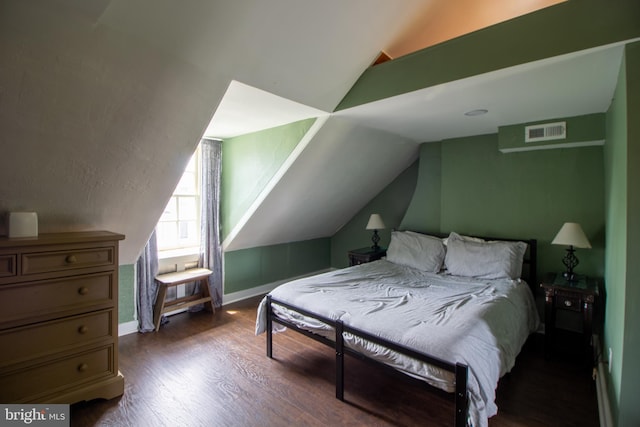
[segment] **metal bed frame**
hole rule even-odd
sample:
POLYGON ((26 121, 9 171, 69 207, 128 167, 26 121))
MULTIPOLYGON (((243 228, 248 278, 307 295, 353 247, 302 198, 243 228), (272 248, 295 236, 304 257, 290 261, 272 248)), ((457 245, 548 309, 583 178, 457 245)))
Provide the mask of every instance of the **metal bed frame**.
MULTIPOLYGON (((336 387, 336 398, 344 402, 344 355, 347 354, 372 363, 395 372, 400 372, 395 369, 364 354, 344 346, 344 334, 348 333, 425 363, 438 367, 454 374, 455 378, 455 390, 452 395, 455 406, 454 427, 465 427, 467 422, 468 402, 467 382, 468 378, 468 366, 460 363, 451 363, 443 360, 398 344, 345 324, 340 320, 333 320, 273 298, 271 295, 266 295, 266 349, 267 357, 273 358, 273 322, 280 324, 335 349, 336 359, 335 383, 336 387), (286 320, 277 317, 272 308, 273 304, 292 310, 300 314, 317 320, 333 328, 335 332, 335 339, 333 340, 301 328, 286 320)), ((537 261, 537 241, 533 239, 520 240, 528 243, 528 249, 522 264, 528 264, 529 278, 528 284, 535 292, 537 261)), ((509 239, 483 238, 489 240, 518 241, 518 239, 509 239)), ((430 388, 435 388, 427 383, 423 383, 430 388)))

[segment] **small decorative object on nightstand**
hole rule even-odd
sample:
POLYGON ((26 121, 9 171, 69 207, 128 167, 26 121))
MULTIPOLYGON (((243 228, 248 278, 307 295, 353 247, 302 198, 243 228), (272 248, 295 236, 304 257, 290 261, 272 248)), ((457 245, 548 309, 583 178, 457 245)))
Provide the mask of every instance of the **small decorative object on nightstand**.
POLYGON ((350 266, 366 263, 380 259, 386 255, 386 249, 379 247, 375 250, 369 247, 364 248, 355 249, 348 252, 350 266))
MULTIPOLYGON (((556 332, 556 314, 558 310, 563 310, 581 313, 582 317, 582 325, 583 345, 588 352, 591 342, 593 330, 594 307, 597 303, 599 296, 599 285, 598 280, 589 277, 574 275, 570 281, 561 273, 551 273, 546 275, 540 286, 544 289, 545 295, 545 352, 548 356, 552 353, 556 332)), ((588 357, 590 352, 585 353, 588 357)))
POLYGON ((371 214, 370 218, 366 227, 367 230, 373 230, 372 240, 373 244, 370 248, 374 251, 380 250, 380 247, 378 245, 380 238, 378 234, 378 230, 385 228, 385 225, 380 215, 378 214, 371 214))
POLYGON ((573 269, 577 266, 579 262, 576 256, 574 247, 581 248, 591 248, 591 245, 580 225, 576 223, 566 222, 561 228, 553 240, 551 244, 564 245, 569 246, 567 253, 563 259, 563 263, 567 269, 563 276, 570 281, 576 280, 573 269))

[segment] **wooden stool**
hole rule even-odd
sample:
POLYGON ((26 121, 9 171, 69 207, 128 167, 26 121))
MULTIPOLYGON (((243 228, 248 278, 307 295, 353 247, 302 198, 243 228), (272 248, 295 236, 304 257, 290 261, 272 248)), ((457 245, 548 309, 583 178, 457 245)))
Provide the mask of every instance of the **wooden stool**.
POLYGON ((211 270, 203 268, 195 268, 177 272, 169 273, 156 276, 155 280, 159 286, 158 293, 154 307, 154 317, 155 331, 159 331, 161 317, 164 313, 199 304, 208 302, 211 309, 215 314, 215 308, 210 294, 209 283, 209 277, 212 273, 211 270), (200 295, 185 296, 171 301, 165 302, 167 287, 199 281, 201 290, 200 295))

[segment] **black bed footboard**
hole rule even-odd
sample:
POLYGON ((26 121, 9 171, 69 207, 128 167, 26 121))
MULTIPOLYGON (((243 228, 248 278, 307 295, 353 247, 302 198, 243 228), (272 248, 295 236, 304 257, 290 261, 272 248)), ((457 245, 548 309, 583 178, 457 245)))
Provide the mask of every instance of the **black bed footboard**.
POLYGON ((344 401, 344 355, 349 354, 389 369, 389 366, 377 361, 362 353, 349 348, 344 345, 344 334, 347 333, 384 347, 404 355, 453 373, 455 377, 455 390, 454 394, 455 410, 455 427, 462 427, 466 426, 468 406, 468 394, 467 390, 468 368, 465 364, 451 363, 370 334, 362 330, 345 325, 342 321, 334 321, 330 319, 274 299, 267 294, 266 327, 266 334, 267 356, 272 359, 273 342, 272 329, 274 321, 335 349, 336 357, 336 398, 344 401), (303 329, 288 321, 278 318, 271 309, 274 303, 305 316, 313 318, 326 324, 335 330, 335 341, 303 329))

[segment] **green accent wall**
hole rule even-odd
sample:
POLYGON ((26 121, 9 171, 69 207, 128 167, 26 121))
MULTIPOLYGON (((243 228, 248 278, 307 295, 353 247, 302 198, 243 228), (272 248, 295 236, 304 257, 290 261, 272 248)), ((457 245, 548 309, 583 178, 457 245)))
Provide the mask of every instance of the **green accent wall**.
POLYGON ((222 147, 221 204, 221 235, 224 240, 268 184, 316 120, 312 118, 273 128, 224 140, 222 147))
POLYGON ((135 320, 135 269, 133 264, 119 265, 118 290, 118 323, 125 323, 135 320))
POLYGON ((550 271, 562 271, 564 267, 561 261, 567 247, 550 244, 564 222, 577 222, 581 224, 592 245, 592 249, 576 251, 581 264, 575 269, 581 273, 602 277, 604 271, 603 152, 602 147, 574 148, 503 154, 498 151, 496 134, 445 141, 442 146, 442 192, 441 231, 472 232, 479 235, 538 238, 539 247, 539 273, 550 271))
POLYGON ((415 189, 419 167, 417 161, 404 171, 361 210, 331 238, 331 266, 335 268, 343 268, 349 265, 347 254, 349 250, 373 245, 371 239, 372 232, 365 229, 371 214, 376 213, 380 214, 387 228, 379 231, 380 239, 379 246, 388 247, 392 228, 399 228, 400 224, 415 189))
POLYGON ((472 33, 369 68, 361 76, 335 110, 340 110, 401 94, 529 62, 615 42, 627 40, 640 36, 640 3, 636 0, 616 0, 614 5, 608 0, 571 0, 472 33))
POLYGON ((603 151, 601 146, 523 152, 503 154, 498 151, 498 134, 491 134, 446 140, 440 143, 426 143, 421 148, 419 179, 413 199, 403 221, 403 227, 420 231, 456 232, 479 235, 518 238, 537 238, 539 245, 539 274, 549 271, 562 271, 564 267, 561 261, 566 248, 549 244, 564 222, 580 222, 594 248, 587 250, 578 250, 577 255, 581 262, 576 271, 585 274, 602 276, 604 272, 603 151))
POLYGON ((640 406, 637 401, 640 394, 640 320, 640 193, 639 185, 640 177, 640 41, 626 46, 627 86, 627 218, 627 232, 626 251, 627 267, 625 293, 624 346, 622 360, 622 368, 619 409, 619 425, 640 425, 640 406))
POLYGON ((570 144, 576 144, 600 141, 604 144, 605 136, 605 113, 592 114, 572 117, 556 118, 522 124, 499 127, 498 131, 499 139, 499 148, 501 151, 508 150, 517 150, 522 151, 540 149, 548 149, 559 146, 570 144), (555 140, 536 142, 525 142, 525 126, 548 123, 561 122, 566 122, 566 138, 561 140, 555 140))
POLYGON ((605 186, 606 190, 605 207, 607 226, 606 242, 607 241, 605 282, 606 294, 604 341, 604 349, 613 349, 612 368, 609 380, 610 400, 617 419, 622 369, 622 352, 625 332, 624 311, 625 306, 627 226, 626 209, 627 179, 627 152, 626 81, 626 61, 624 57, 613 101, 607 115, 607 143, 605 147, 605 186))
POLYGON ((442 185, 441 176, 441 143, 421 144, 419 158, 419 171, 418 180, 415 186, 415 193, 418 197, 413 197, 407 210, 401 222, 400 229, 427 232, 440 230, 441 214, 441 189, 442 185))
POLYGON ((274 282, 280 280, 299 276, 329 268, 330 262, 331 242, 329 237, 311 240, 259 247, 227 252, 224 253, 224 270, 225 278, 224 291, 225 295, 274 282))
POLYGON ((637 119, 640 115, 640 42, 625 46, 625 53, 613 101, 606 117, 607 129, 607 142, 605 146, 605 212, 607 223, 605 265, 606 301, 604 335, 604 353, 612 348, 611 373, 608 378, 610 399, 617 427, 640 425, 640 407, 637 403, 637 397, 640 393, 640 332, 638 326, 640 319, 640 244, 640 194, 637 189, 640 178, 640 124, 637 119))

